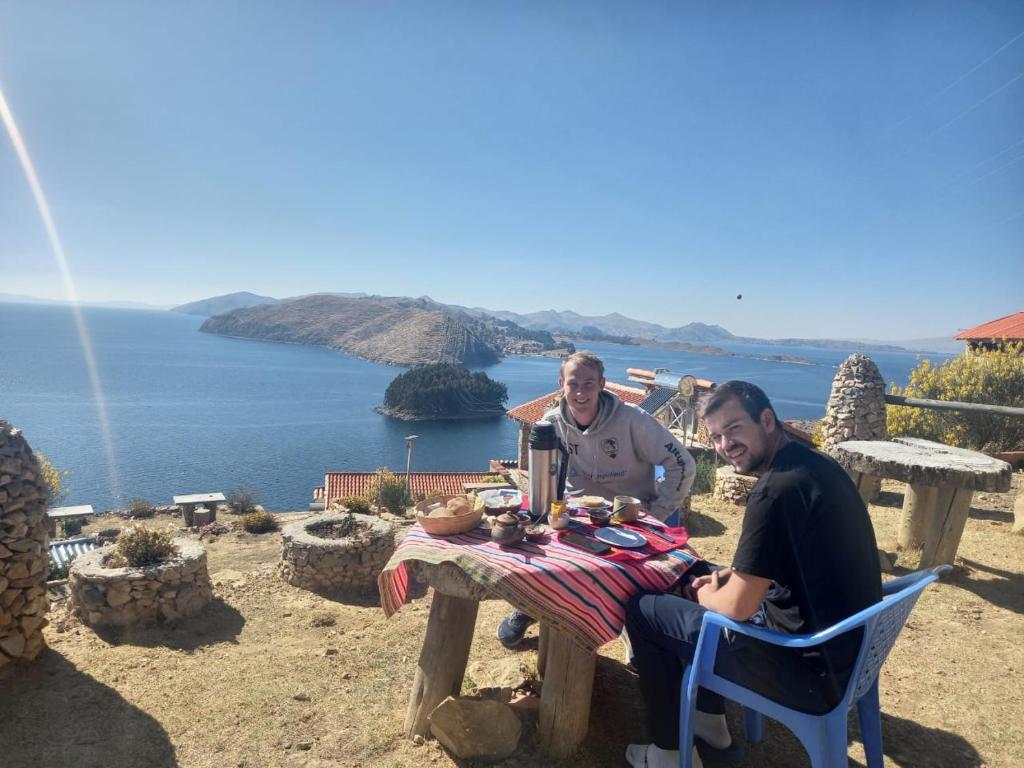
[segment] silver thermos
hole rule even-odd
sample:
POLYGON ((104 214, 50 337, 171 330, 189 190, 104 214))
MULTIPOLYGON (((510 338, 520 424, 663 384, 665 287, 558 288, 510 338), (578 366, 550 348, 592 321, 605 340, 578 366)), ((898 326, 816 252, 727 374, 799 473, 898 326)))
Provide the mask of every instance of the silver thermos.
POLYGON ((535 423, 531 428, 528 440, 529 450, 529 504, 531 516, 534 520, 541 520, 549 513, 551 502, 559 498, 558 486, 559 482, 559 465, 560 455, 556 430, 551 422, 542 420, 535 423))

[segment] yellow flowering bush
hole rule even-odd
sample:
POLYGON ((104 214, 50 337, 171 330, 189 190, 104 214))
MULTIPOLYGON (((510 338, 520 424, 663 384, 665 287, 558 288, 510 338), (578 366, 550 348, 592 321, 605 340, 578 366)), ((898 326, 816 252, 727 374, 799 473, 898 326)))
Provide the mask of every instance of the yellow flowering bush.
MULTIPOLYGON (((1024 342, 1005 343, 996 350, 970 351, 937 365, 927 359, 921 360, 912 372, 906 388, 892 386, 892 394, 918 398, 1024 407, 1024 342)), ((887 409, 887 428, 890 436, 909 435, 990 453, 1024 449, 1024 418, 969 412, 939 411, 928 409, 890 405, 887 409)))

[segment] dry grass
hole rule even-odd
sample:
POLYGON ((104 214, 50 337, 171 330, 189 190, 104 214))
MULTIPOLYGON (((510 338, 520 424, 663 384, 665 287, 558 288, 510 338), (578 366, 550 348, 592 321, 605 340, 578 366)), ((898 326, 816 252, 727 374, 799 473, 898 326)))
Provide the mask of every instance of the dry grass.
MULTIPOLYGON (((176 627, 142 627, 119 636, 96 633, 73 622, 57 621, 46 630, 49 649, 32 665, 0 673, 0 764, 7 768, 121 767, 260 768, 267 766, 381 766, 387 768, 459 765, 432 741, 417 747, 401 735, 407 697, 430 604, 430 595, 421 595, 387 622, 372 597, 332 599, 290 587, 275 577, 280 535, 228 533, 207 544, 217 600, 205 613, 176 627)), ((1024 617, 1024 538, 1010 535, 1012 494, 977 494, 960 552, 963 566, 952 579, 926 591, 883 672, 881 686, 886 766, 1010 767, 1024 765, 1024 698, 1019 685, 1024 617)), ((616 642, 603 649, 598 665, 590 739, 578 755, 562 764, 568 768, 622 766, 625 743, 644 737, 635 679, 622 663, 622 648, 616 642)), ((728 561, 737 540, 742 510, 699 498, 694 543, 711 559, 728 561)), ((799 745, 783 728, 769 724, 765 743, 749 750, 738 766, 807 766, 799 745)), ((471 662, 510 655, 493 637, 506 605, 487 601, 481 608, 471 662)), ((885 495, 871 510, 881 544, 892 541, 903 487, 887 483, 885 495)), ((557 766, 532 749, 533 724, 528 723, 521 750, 502 766, 557 766)), ((855 726, 849 754, 854 765, 865 764, 855 726)), ((519 655, 534 656, 535 642, 519 655)))

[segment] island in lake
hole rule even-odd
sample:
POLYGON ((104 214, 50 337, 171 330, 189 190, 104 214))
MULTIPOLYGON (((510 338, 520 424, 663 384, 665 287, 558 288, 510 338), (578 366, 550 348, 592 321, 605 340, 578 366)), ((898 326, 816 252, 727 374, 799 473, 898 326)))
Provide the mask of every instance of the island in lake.
POLYGON ((473 373, 462 367, 446 364, 432 364, 413 368, 395 377, 385 392, 384 405, 375 409, 379 413, 408 421, 466 419, 485 418, 503 415, 508 398, 507 387, 481 372, 473 373))
POLYGON ((402 365, 442 363, 469 365, 490 365, 509 354, 535 354, 560 350, 566 354, 574 351, 572 345, 560 346, 548 331, 524 329, 509 320, 473 316, 426 298, 344 296, 331 294, 315 294, 309 296, 239 308, 209 317, 199 329, 203 332, 235 337, 326 346, 375 362, 402 365))

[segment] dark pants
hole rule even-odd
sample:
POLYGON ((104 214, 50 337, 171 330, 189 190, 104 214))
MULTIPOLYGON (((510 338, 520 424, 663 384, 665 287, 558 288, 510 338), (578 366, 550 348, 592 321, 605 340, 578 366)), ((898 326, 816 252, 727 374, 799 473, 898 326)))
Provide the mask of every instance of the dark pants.
MULTIPOLYGON (((645 592, 634 596, 627 607, 626 624, 646 708, 650 735, 657 746, 672 750, 678 749, 680 700, 680 689, 683 672, 693 659, 705 609, 696 603, 673 594, 645 592)), ((830 711, 836 706, 846 686, 835 680, 827 680, 814 659, 803 656, 797 651, 769 645, 732 633, 726 633, 720 641, 715 669, 716 673, 791 708, 818 714, 830 711)), ((717 694, 699 688, 696 704, 699 710, 713 714, 724 714, 724 700, 717 694)))

